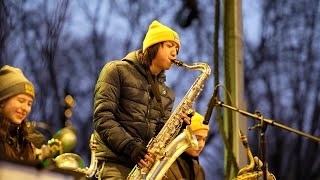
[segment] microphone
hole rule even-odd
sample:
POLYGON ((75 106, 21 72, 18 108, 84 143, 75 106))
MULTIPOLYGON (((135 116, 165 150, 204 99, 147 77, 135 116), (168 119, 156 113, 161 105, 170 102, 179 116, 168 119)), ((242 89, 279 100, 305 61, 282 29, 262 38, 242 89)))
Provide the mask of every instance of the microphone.
POLYGON ((208 103, 207 108, 204 119, 203 124, 208 125, 212 114, 212 112, 216 104, 217 96, 217 90, 215 89, 214 93, 213 93, 211 98, 209 102, 208 103))

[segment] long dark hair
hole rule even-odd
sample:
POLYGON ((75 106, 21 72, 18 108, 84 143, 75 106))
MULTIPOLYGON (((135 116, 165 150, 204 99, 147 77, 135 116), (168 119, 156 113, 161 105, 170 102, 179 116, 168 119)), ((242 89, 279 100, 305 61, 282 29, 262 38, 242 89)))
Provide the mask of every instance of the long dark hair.
POLYGON ((142 64, 146 66, 147 67, 151 66, 152 62, 152 61, 155 57, 158 51, 159 47, 163 45, 163 42, 161 42, 156 44, 155 44, 147 48, 145 52, 143 53, 141 58, 142 64))
POLYGON ((9 133, 10 126, 13 126, 8 118, 6 118, 3 112, 4 104, 4 102, 0 102, 0 154, 1 152, 0 157, 4 158, 5 159, 17 160, 21 157, 25 160, 35 160, 34 151, 32 146, 30 142, 29 142, 25 139, 29 134, 27 130, 27 125, 25 121, 26 120, 23 120, 20 126, 18 133, 19 133, 21 138, 22 138, 21 141, 17 140, 22 143, 21 144, 22 150, 21 154, 17 154, 14 148, 7 143, 7 141, 10 135, 9 133))
POLYGON ((0 138, 3 139, 1 138, 6 138, 8 134, 8 130, 10 125, 10 121, 6 118, 3 112, 4 105, 4 101, 0 102, 0 138))

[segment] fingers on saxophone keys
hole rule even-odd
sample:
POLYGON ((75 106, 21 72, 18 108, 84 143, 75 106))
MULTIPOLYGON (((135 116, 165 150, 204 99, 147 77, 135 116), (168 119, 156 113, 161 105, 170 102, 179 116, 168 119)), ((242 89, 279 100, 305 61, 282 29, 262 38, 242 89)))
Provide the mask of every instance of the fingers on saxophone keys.
POLYGON ((139 166, 143 168, 144 167, 148 167, 149 166, 147 162, 147 160, 145 160, 141 159, 138 163, 139 166))
POLYGON ((152 150, 148 149, 147 148, 147 152, 153 155, 154 153, 152 150))
POLYGON ((148 155, 146 155, 144 156, 145 160, 143 161, 148 161, 152 163, 155 161, 148 155))
POLYGON ((137 163, 141 168, 142 168, 146 167, 140 162, 142 161, 144 160, 139 160, 141 161, 137 163))
POLYGON ((191 123, 191 118, 186 114, 182 114, 181 117, 188 125, 191 123))

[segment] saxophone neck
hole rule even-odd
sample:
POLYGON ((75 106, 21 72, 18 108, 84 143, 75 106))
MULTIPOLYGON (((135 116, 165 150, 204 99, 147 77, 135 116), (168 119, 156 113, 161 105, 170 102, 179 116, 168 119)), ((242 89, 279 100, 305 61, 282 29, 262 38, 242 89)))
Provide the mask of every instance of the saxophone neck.
POLYGON ((195 70, 201 70, 201 71, 209 76, 211 72, 210 66, 206 63, 202 63, 200 62, 192 64, 194 65, 189 65, 185 63, 180 60, 176 59, 172 60, 171 60, 173 64, 174 64, 179 67, 184 67, 188 69, 195 70))
POLYGON ((80 168, 76 169, 76 171, 84 173, 87 177, 91 177, 95 175, 97 170, 98 162, 98 161, 95 155, 96 153, 96 145, 97 145, 96 141, 94 137, 94 134, 91 135, 90 143, 91 157, 91 159, 89 167, 84 168, 80 168))
POLYGON ((246 136, 246 135, 243 134, 241 130, 239 130, 240 141, 241 140, 243 144, 243 145, 247 151, 248 159, 249 157, 250 164, 243 168, 239 170, 238 175, 238 176, 246 173, 247 172, 248 172, 254 169, 255 165, 254 159, 251 151, 249 145, 248 140, 246 136))
POLYGON ((174 60, 171 60, 174 65, 175 63, 175 65, 180 67, 180 66, 184 67, 188 67, 189 66, 185 63, 177 59, 172 59, 174 60))

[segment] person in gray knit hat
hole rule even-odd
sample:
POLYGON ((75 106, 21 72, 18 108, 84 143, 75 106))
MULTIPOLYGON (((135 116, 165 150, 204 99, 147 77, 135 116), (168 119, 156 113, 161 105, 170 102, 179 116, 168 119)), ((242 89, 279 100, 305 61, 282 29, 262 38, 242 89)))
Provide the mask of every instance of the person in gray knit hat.
POLYGON ((7 160, 36 160, 35 148, 42 148, 45 142, 45 137, 39 132, 34 129, 30 122, 27 121, 26 118, 31 111, 32 105, 35 97, 34 88, 33 84, 26 78, 20 69, 10 66, 6 65, 0 69, 0 158, 7 160))

